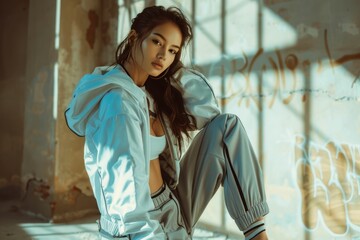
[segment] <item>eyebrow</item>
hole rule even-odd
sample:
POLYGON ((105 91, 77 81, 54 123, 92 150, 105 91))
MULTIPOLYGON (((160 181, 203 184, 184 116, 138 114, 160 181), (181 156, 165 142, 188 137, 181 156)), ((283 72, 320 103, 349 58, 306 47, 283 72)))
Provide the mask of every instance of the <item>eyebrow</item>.
MULTIPOLYGON (((156 33, 153 33, 153 34, 158 36, 164 40, 164 41, 168 41, 166 39, 162 34, 158 33, 154 32, 156 33)), ((180 47, 176 45, 172 45, 172 46, 177 48, 180 49, 180 47)))

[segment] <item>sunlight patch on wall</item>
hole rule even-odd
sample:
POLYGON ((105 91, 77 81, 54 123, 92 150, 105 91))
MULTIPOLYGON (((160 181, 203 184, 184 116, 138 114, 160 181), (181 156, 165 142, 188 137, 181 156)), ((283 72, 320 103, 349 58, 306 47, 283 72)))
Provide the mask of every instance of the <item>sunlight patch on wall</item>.
POLYGON ((198 2, 196 7, 195 24, 193 27, 194 33, 195 31, 194 48, 195 62, 197 65, 201 65, 205 63, 209 63, 217 61, 221 56, 221 16, 220 1, 215 1, 210 4, 204 4, 207 2, 198 2))
POLYGON ((61 4, 61 0, 57 0, 56 3, 56 12, 55 29, 55 49, 58 50, 59 48, 59 41, 60 25, 60 20, 61 4))
POLYGON ((239 52, 243 51, 249 54, 255 54, 259 47, 263 48, 265 52, 273 51, 276 49, 283 49, 295 45, 297 40, 297 34, 294 28, 280 17, 269 9, 265 7, 259 10, 259 3, 254 1, 242 1, 242 3, 235 1, 230 1, 231 6, 226 7, 229 9, 226 16, 228 25, 227 28, 227 53, 239 52), (259 20, 259 11, 262 11, 262 20, 259 20), (259 28, 262 28, 261 33, 262 36, 258 36, 259 28))
MULTIPOLYGON (((57 119, 58 106, 58 63, 57 60, 54 64, 54 70, 53 68, 54 74, 53 93, 53 118, 56 119, 57 119)), ((54 48, 57 52, 59 50, 60 32, 60 22, 61 4, 61 0, 56 0, 56 5, 55 28, 55 35, 54 48)))
POLYGON ((118 24, 117 39, 117 43, 120 43, 127 35, 130 30, 130 18, 128 9, 124 2, 126 1, 122 0, 118 0, 119 11, 118 12, 118 24))
POLYGON ((276 49, 283 49, 291 47, 296 45, 297 41, 297 32, 290 24, 285 21, 280 17, 269 9, 267 8, 263 8, 263 30, 262 43, 263 47, 266 52, 273 51, 276 49))
POLYGON ((118 4, 119 8, 118 13, 118 21, 117 42, 119 43, 125 39, 130 30, 132 22, 131 22, 136 16, 139 13, 145 8, 145 5, 146 1, 134 1, 118 0, 118 4))
POLYGON ((254 56, 261 47, 264 52, 269 52, 290 47, 296 45, 297 39, 297 30, 273 12, 265 7, 259 10, 259 2, 245 0, 243 1, 228 1, 226 6, 225 19, 224 25, 221 20, 221 3, 213 3, 211 8, 209 7, 199 12, 196 17, 197 21, 195 28, 196 35, 195 44, 196 65, 203 65, 219 61, 222 56, 221 47, 221 29, 225 27, 225 50, 224 54, 234 56, 245 53, 250 56, 254 56), (262 11, 262 19, 259 20, 259 11, 262 11))

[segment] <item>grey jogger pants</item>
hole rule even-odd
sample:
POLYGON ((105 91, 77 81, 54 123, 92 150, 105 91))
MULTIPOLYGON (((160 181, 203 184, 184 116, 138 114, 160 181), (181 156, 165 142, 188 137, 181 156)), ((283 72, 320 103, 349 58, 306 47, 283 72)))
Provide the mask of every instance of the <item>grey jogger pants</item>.
POLYGON ((240 120, 237 116, 230 114, 222 114, 213 119, 209 124, 196 135, 181 161, 181 169, 179 183, 176 189, 171 191, 168 187, 158 196, 152 199, 156 209, 149 211, 151 218, 159 220, 169 239, 189 239, 193 232, 194 227, 207 205, 221 184, 224 188, 225 202, 229 213, 235 221, 240 230, 244 230, 255 221, 268 213, 269 211, 266 201, 262 172, 259 165, 246 132, 240 120))
POLYGON ((259 165, 246 132, 240 120, 236 115, 228 114, 222 114, 213 119, 209 124, 196 135, 181 161, 181 169, 179 183, 174 192, 181 206, 182 213, 188 232, 192 232, 193 228, 203 212, 205 208, 221 184, 224 188, 225 202, 229 213, 235 221, 240 230, 246 229, 249 225, 269 212, 264 189, 262 172, 259 165))

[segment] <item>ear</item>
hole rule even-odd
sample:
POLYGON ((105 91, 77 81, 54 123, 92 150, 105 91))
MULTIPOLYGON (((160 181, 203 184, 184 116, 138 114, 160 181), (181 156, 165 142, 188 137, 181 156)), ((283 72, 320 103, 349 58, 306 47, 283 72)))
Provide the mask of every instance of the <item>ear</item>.
POLYGON ((129 33, 127 38, 128 38, 129 43, 131 44, 136 41, 137 37, 137 33, 133 28, 129 33))

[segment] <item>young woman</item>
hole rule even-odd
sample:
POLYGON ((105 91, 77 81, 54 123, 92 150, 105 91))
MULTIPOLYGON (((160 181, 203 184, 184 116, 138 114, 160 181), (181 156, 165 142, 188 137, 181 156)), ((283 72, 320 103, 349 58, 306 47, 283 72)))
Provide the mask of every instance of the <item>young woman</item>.
POLYGON ((268 212, 261 171, 244 128, 236 116, 228 114, 221 114, 212 90, 203 75, 195 71, 185 69, 180 62, 182 48, 191 38, 191 27, 179 9, 154 6, 145 9, 133 19, 131 30, 119 46, 116 53, 116 65, 111 67, 98 67, 92 74, 86 75, 80 80, 66 114, 67 124, 76 134, 85 137, 85 165, 101 215, 98 224, 102 238, 113 239, 191 239, 194 227, 207 204, 220 185, 224 186, 225 199, 228 210, 238 226, 245 234, 247 239, 267 239, 263 219, 268 212), (191 141, 189 132, 194 130, 200 130, 191 141), (186 140, 188 147, 184 149, 186 140))

